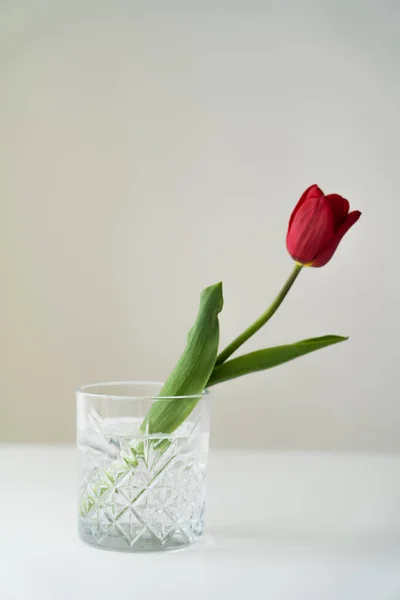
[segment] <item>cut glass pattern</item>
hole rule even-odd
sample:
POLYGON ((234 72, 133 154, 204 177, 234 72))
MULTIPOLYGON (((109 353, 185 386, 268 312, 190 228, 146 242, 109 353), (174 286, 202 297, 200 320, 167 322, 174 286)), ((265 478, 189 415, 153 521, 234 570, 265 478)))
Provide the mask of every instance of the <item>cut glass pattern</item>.
POLYGON ((102 419, 92 410, 89 416, 90 429, 78 432, 78 445, 80 457, 79 522, 80 537, 85 541, 101 547, 132 551, 175 548, 193 542, 202 534, 205 497, 205 470, 208 445, 208 431, 202 431, 201 422, 186 422, 173 434, 166 436, 155 435, 146 437, 140 433, 140 419, 102 419))

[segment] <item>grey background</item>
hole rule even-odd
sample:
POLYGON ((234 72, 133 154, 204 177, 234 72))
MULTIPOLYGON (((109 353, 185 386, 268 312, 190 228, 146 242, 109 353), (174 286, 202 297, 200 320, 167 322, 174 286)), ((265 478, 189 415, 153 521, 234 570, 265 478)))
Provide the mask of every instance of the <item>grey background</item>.
POLYGON ((223 346, 264 310, 292 267, 284 245, 288 216, 304 188, 317 181, 327 192, 343 193, 363 215, 326 268, 303 272, 286 302, 272 322, 247 345, 246 350, 328 333, 349 334, 350 341, 280 368, 220 386, 213 391, 213 443, 220 446, 386 450, 400 449, 398 381, 398 223, 400 216, 398 187, 400 82, 399 77, 400 10, 398 2, 281 2, 248 0, 224 2, 31 1, 0 2, 0 259, 2 290, 0 297, 0 355, 1 363, 0 440, 69 442, 74 439, 74 387, 98 380, 165 379, 179 355, 196 312, 200 289, 220 279, 224 281, 225 305, 221 320, 223 346))

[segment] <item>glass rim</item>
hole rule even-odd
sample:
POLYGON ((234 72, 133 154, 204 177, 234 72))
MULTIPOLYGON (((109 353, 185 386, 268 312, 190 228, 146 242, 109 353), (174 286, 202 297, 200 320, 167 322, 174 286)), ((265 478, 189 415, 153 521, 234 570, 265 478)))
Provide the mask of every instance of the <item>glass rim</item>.
POLYGON ((95 388, 124 386, 157 386, 162 387, 165 382, 136 380, 126 380, 124 381, 117 381, 101 382, 86 384, 76 389, 76 394, 97 398, 103 398, 127 400, 133 400, 137 401, 142 400, 155 400, 160 401, 178 399, 192 399, 205 397, 209 395, 209 391, 205 388, 201 393, 194 394, 170 396, 148 395, 141 394, 137 395, 112 393, 96 392, 90 390, 95 388))

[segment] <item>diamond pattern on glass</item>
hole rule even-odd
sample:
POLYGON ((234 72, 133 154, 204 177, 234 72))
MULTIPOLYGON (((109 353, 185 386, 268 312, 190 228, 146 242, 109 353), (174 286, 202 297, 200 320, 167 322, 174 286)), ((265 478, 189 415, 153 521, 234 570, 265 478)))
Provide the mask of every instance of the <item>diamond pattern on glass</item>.
POLYGON ((80 532, 83 539, 104 547, 112 547, 118 549, 151 549, 169 547, 191 542, 202 533, 205 497, 204 474, 209 435, 202 432, 196 423, 186 423, 172 436, 162 439, 115 435, 116 425, 114 421, 112 435, 107 433, 107 424, 97 416, 91 419, 94 437, 86 436, 79 441, 81 481, 80 492, 80 532))

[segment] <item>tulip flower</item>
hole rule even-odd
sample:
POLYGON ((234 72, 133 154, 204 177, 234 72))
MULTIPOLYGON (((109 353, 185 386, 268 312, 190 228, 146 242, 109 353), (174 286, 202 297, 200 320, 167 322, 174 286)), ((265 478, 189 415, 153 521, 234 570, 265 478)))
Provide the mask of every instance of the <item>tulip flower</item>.
POLYGON ((358 211, 349 212, 349 201, 337 194, 330 194, 325 196, 320 188, 316 185, 312 185, 303 193, 290 218, 286 240, 288 252, 296 262, 290 275, 273 301, 264 313, 224 349, 218 356, 216 360, 216 367, 222 364, 244 343, 269 321, 282 303, 304 266, 320 267, 325 265, 332 257, 342 238, 362 214, 358 211))
POLYGON ((330 194, 325 196, 320 188, 316 185, 312 185, 303 193, 290 218, 286 241, 287 249, 292 258, 298 263, 306 266, 319 267, 323 266, 331 259, 343 237, 359 218, 361 214, 358 210, 349 213, 349 201, 337 194, 330 194))

